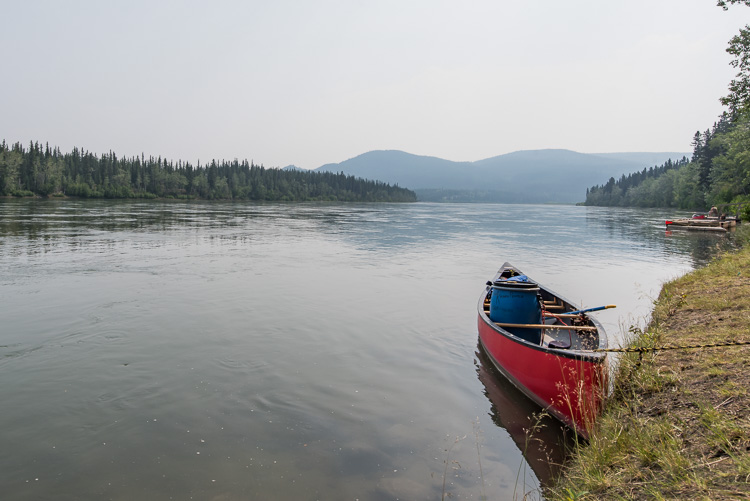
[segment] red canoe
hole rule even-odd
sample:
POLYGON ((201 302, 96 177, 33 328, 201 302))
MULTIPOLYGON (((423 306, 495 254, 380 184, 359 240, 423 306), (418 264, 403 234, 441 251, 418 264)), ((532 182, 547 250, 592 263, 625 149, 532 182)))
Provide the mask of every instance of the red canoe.
POLYGON ((583 313, 577 313, 578 309, 570 301, 529 279, 509 263, 505 263, 482 293, 478 305, 478 328, 481 345, 494 364, 516 387, 581 436, 587 438, 602 407, 607 388, 607 353, 603 350, 607 349, 607 338, 603 328, 597 320, 583 313))

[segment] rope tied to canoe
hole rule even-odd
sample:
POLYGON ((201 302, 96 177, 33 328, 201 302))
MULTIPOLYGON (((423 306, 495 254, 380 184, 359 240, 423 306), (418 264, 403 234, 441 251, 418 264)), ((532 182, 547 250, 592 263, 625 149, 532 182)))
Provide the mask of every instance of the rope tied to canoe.
POLYGON ((685 345, 668 345, 656 347, 637 347, 621 348, 599 349, 590 350, 593 352, 626 353, 644 353, 670 350, 707 348, 722 347, 735 346, 750 345, 750 341, 726 341, 728 342, 685 345))

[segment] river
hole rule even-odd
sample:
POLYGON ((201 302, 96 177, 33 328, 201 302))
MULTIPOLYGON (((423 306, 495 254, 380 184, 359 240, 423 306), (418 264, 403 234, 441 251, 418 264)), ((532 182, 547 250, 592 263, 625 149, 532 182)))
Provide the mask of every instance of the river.
POLYGON ((536 408, 496 374, 477 351, 476 304, 487 280, 507 260, 540 282, 587 307, 614 303, 619 307, 598 314, 615 346, 623 341, 631 325, 643 325, 662 283, 699 265, 731 244, 731 236, 664 232, 663 219, 681 214, 663 211, 535 205, 465 204, 270 204, 148 201, 24 200, 0 199, 0 427, 2 439, 0 478, 4 500, 72 499, 149 500, 188 499, 224 501, 255 499, 335 500, 502 499, 540 498, 539 485, 548 477, 544 457, 558 457, 559 423, 545 420, 541 446, 529 444, 522 434, 536 408))

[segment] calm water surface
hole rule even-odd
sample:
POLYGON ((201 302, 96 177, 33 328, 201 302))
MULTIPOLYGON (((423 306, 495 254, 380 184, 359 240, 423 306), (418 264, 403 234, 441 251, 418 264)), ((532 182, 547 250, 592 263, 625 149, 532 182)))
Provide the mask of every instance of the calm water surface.
POLYGON ((152 500, 191 499, 224 501, 253 499, 350 500, 422 499, 541 498, 537 487, 548 477, 548 458, 558 458, 559 425, 548 421, 539 435, 543 446, 526 444, 523 432, 537 408, 494 373, 477 349, 476 304, 486 282, 505 260, 583 306, 619 305, 598 315, 616 345, 631 324, 642 324, 661 283, 703 263, 732 237, 664 232, 665 212, 558 206, 410 204, 406 205, 264 204, 0 200, 0 482, 3 500, 74 499, 152 500))

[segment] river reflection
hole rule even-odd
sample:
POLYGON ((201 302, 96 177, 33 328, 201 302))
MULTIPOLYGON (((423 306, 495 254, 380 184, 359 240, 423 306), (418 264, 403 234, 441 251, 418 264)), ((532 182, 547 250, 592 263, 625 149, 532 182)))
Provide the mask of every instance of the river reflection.
POLYGON ((484 387, 484 393, 491 404, 490 415, 494 423, 507 431, 526 460, 526 465, 531 468, 539 481, 544 486, 550 485, 560 470, 567 453, 575 443, 573 433, 548 414, 519 390, 494 367, 480 343, 478 343, 476 354, 477 360, 476 365, 478 378, 484 387))
POLYGON ((526 234, 543 234, 555 244, 568 247, 584 241, 604 251, 607 245, 625 241, 634 242, 640 247, 691 255, 696 266, 701 266, 719 253, 734 247, 733 235, 701 232, 665 232, 665 217, 688 217, 688 213, 673 210, 587 207, 571 216, 570 208, 563 206, 497 206, 511 208, 506 215, 493 211, 489 219, 478 219, 485 205, 454 205, 449 212, 438 204, 415 204, 408 213, 388 209, 399 204, 337 204, 333 203, 277 204, 212 203, 203 201, 61 200, 0 199, 0 235, 22 236, 30 240, 97 236, 95 232, 113 233, 122 231, 153 232, 221 230, 221 238, 248 238, 238 230, 247 229, 249 221, 256 221, 254 229, 281 224, 294 232, 333 232, 347 236, 368 250, 418 245, 431 241, 483 235, 490 239, 524 238, 526 234), (492 233, 492 227, 503 226, 503 232, 492 233))

